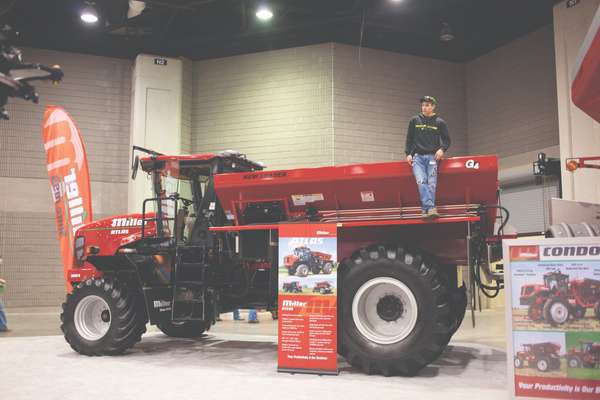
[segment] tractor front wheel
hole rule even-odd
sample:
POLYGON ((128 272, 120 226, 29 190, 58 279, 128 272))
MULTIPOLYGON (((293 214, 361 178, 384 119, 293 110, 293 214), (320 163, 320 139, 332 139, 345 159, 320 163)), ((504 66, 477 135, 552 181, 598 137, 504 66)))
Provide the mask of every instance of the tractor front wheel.
POLYGON ((304 277, 308 276, 310 270, 308 265, 304 264, 300 264, 296 266, 295 271, 295 275, 299 277, 304 277))
POLYGON ((417 251, 408 251, 402 247, 388 246, 373 246, 357 251, 345 262, 339 291, 340 299, 339 318, 340 352, 350 364, 369 374, 380 373, 386 376, 399 374, 411 376, 417 374, 421 369, 434 360, 443 352, 454 323, 448 303, 449 298, 445 281, 439 274, 435 264, 417 251))
POLYGON ((583 362, 581 358, 578 356, 570 356, 567 361, 569 369, 570 368, 580 368, 583 366, 583 362))
POLYGON ((67 295, 61 315, 61 329, 66 340, 76 352, 89 356, 114 355, 122 353, 140 341, 142 335, 146 330, 146 318, 142 295, 139 291, 113 280, 103 279, 90 279, 75 286, 73 292, 67 295))
POLYGON ((554 297, 547 300, 544 305, 543 309, 543 313, 544 319, 548 322, 553 326, 564 325, 568 320, 570 315, 569 304, 564 300, 558 297, 554 297))
POLYGON ((171 337, 182 338, 196 338, 202 336, 204 332, 210 328, 210 322, 204 321, 183 321, 181 322, 169 321, 164 323, 160 323, 156 326, 166 335, 171 337))
POLYGON ((524 361, 523 359, 519 357, 515 357, 514 360, 514 366, 519 369, 524 367, 524 361))
POLYGON ((327 262, 323 265, 322 270, 323 274, 331 274, 334 268, 333 263, 329 262, 327 262))
POLYGON ((541 372, 547 372, 550 366, 550 364, 549 359, 545 357, 542 357, 536 360, 536 368, 541 372))

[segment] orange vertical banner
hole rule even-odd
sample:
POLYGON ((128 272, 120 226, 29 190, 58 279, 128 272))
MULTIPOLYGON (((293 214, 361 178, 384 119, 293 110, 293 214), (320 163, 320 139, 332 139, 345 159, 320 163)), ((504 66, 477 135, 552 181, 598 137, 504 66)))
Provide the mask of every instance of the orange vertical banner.
POLYGON ((69 292, 73 290, 67 278, 67 270, 73 267, 73 242, 76 231, 79 227, 92 221, 92 209, 90 184, 86 152, 78 129, 75 123, 68 113, 62 107, 54 106, 48 106, 45 111, 43 122, 43 140, 47 158, 47 169, 50 180, 51 190, 55 208, 57 233, 60 246, 66 286, 69 292))

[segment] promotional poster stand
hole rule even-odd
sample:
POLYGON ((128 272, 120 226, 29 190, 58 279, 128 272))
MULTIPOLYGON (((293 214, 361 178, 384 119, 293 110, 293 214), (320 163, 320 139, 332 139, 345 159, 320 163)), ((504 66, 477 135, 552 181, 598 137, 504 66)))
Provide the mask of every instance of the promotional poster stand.
POLYGON ((338 375, 337 360, 337 237, 336 224, 286 224, 279 227, 278 285, 278 372, 338 375))
POLYGON ((600 399, 600 239, 593 237, 575 238, 529 239, 504 240, 503 251, 505 260, 507 349, 509 392, 513 398, 584 399, 600 399))

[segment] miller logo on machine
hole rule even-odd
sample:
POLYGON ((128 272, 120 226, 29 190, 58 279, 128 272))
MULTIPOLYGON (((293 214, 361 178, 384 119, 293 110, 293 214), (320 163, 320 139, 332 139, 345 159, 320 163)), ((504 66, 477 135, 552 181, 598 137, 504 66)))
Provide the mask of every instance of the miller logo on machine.
POLYGON ((122 217, 124 218, 113 218, 111 223, 111 227, 137 227, 142 225, 142 219, 134 218, 128 218, 122 217))

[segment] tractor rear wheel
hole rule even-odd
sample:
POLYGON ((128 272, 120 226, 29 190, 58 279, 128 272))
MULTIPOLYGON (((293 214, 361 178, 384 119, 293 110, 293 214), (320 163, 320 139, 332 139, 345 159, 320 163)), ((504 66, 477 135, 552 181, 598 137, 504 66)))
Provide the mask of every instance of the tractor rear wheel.
POLYGON ((515 357, 514 360, 514 367, 517 368, 523 368, 524 366, 524 361, 523 359, 519 357, 515 357))
POLYGON ((340 299, 339 318, 340 352, 349 363, 369 374, 378 373, 385 375, 415 375, 425 366, 436 359, 444 350, 453 326, 453 319, 448 302, 446 282, 439 274, 434 263, 416 251, 408 251, 402 247, 388 246, 373 246, 356 251, 344 264, 341 283, 338 287, 340 299))
POLYGON ((546 372, 549 370, 550 366, 550 362, 548 358, 546 357, 541 357, 536 360, 536 368, 541 372, 546 372))
POLYGON ((184 338, 196 338, 202 336, 204 332, 210 328, 210 322, 206 321, 185 321, 177 322, 173 321, 169 321, 164 323, 160 323, 156 326, 166 335, 171 337, 184 338))
POLYGON ((567 362, 569 368, 580 368, 583 366, 583 362, 581 358, 581 357, 574 355, 573 356, 569 356, 567 362))
POLYGON ((552 297, 545 302, 543 309, 543 315, 545 320, 553 326, 565 324, 568 320, 570 315, 569 304, 564 300, 558 297, 552 297))
POLYGON ((295 275, 299 277, 304 277, 308 276, 310 270, 308 265, 304 264, 298 264, 295 269, 295 275))
POLYGON ((66 302, 62 304, 61 323, 61 329, 66 340, 76 352, 89 356, 113 355, 122 353, 140 341, 143 334, 146 330, 146 318, 142 295, 139 291, 113 280, 103 279, 89 279, 75 286, 73 292, 66 297, 66 302))

